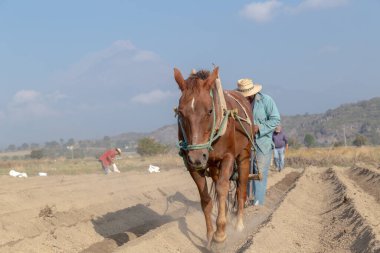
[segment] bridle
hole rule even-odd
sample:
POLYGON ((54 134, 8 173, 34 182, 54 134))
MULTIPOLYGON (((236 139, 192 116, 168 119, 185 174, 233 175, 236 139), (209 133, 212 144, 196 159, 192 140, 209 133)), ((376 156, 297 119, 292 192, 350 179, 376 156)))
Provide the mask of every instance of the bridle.
POLYGON ((207 142, 199 144, 190 144, 189 145, 187 136, 183 126, 183 122, 181 117, 179 114, 177 109, 175 109, 175 115, 176 113, 178 123, 180 127, 183 138, 183 139, 178 142, 177 146, 180 150, 185 151, 197 150, 202 149, 213 150, 212 145, 213 142, 221 136, 221 134, 222 130, 227 122, 228 117, 230 116, 231 111, 227 110, 223 112, 224 115, 218 130, 216 130, 216 114, 214 98, 212 90, 210 90, 210 95, 212 102, 213 122, 210 136, 207 142))

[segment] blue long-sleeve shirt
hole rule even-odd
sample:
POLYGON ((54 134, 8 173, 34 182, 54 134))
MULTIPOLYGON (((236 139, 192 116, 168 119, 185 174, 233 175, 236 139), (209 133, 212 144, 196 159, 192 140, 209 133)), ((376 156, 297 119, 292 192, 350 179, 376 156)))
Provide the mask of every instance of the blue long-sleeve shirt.
POLYGON ((266 154, 272 151, 273 147, 273 142, 272 137, 274 130, 280 123, 280 116, 279 112, 275 103, 271 97, 265 94, 257 93, 255 99, 252 103, 253 108, 254 124, 259 126, 259 132, 255 135, 256 139, 255 144, 256 150, 262 152, 260 153, 266 154))
POLYGON ((273 137, 272 137, 274 144, 275 148, 284 148, 288 144, 288 140, 287 137, 283 131, 281 131, 277 133, 275 132, 273 133, 273 137))

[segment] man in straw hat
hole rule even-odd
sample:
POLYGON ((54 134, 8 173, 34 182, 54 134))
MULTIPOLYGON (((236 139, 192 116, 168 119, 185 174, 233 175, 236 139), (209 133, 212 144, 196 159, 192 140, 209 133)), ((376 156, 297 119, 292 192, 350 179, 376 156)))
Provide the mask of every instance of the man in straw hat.
POLYGON ((114 162, 116 155, 121 155, 121 149, 119 148, 114 148, 104 152, 99 158, 99 162, 101 162, 103 170, 106 175, 112 172, 112 171, 115 172, 120 173, 120 172, 114 162))
POLYGON ((276 105, 272 98, 269 96, 260 92, 262 89, 262 85, 255 83, 250 79, 240 79, 237 83, 237 90, 245 96, 251 104, 254 118, 253 130, 255 135, 255 140, 254 147, 256 151, 251 153, 251 173, 255 172, 259 169, 263 176, 262 180, 254 180, 249 182, 247 189, 248 200, 247 205, 263 205, 265 200, 268 172, 272 155, 273 145, 272 136, 275 128, 280 122, 280 115, 276 105))

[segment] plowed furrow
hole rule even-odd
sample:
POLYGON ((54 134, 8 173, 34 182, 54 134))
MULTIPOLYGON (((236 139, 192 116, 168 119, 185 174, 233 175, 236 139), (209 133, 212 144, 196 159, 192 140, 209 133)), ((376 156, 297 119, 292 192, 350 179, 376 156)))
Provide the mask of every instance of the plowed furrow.
POLYGON ((356 182, 364 191, 373 196, 378 203, 380 203, 380 170, 376 172, 367 168, 359 167, 353 167, 349 170, 348 174, 351 180, 356 182))
POLYGON ((288 194, 281 205, 272 216, 271 220, 256 233, 252 236, 252 245, 245 252, 376 252, 380 251, 379 234, 380 207, 373 197, 348 178, 348 169, 338 168, 330 169, 308 168, 298 182, 296 187, 288 194))

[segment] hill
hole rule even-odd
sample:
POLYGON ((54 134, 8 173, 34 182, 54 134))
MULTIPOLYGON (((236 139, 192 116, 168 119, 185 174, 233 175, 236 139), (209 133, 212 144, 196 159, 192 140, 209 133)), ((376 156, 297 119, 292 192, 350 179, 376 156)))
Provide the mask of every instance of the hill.
MULTIPOLYGON (((320 114, 309 114, 289 116, 282 115, 282 124, 289 138, 295 140, 299 143, 303 143, 305 134, 309 134, 313 135, 320 146, 327 146, 335 144, 344 144, 345 136, 347 145, 351 145, 356 136, 360 134, 367 138, 369 144, 380 145, 380 96, 372 99, 343 105, 320 114)), ((171 145, 175 144, 177 140, 177 125, 168 125, 145 135, 150 136, 163 143, 171 145)))
MULTIPOLYGON (((320 114, 309 114, 289 116, 282 115, 282 124, 286 133, 293 145, 302 144, 306 133, 315 136, 317 146, 345 145, 343 144, 351 145, 357 135, 363 135, 367 140, 367 144, 380 145, 380 96, 372 99, 355 103, 345 104, 320 114)), ((116 146, 124 148, 127 151, 135 151, 139 139, 146 137, 151 137, 161 143, 174 147, 177 142, 177 124, 167 125, 149 133, 133 132, 128 132, 113 136, 106 136, 102 139, 88 140, 82 140, 76 141, 70 138, 67 142, 61 141, 53 141, 47 142, 43 145, 35 144, 24 144, 18 148, 14 145, 10 145, 5 151, 9 153, 3 153, 1 158, 5 159, 8 157, 25 157, 20 153, 14 154, 13 151, 29 151, 39 149, 43 149, 46 156, 54 157, 65 156, 69 157, 98 156, 104 149, 116 146), (75 154, 66 148, 73 145, 76 150, 75 154)))
POLYGON ((334 144, 335 143, 344 143, 346 137, 347 145, 350 145, 357 135, 363 135, 368 139, 368 143, 378 145, 380 144, 380 96, 372 99, 355 103, 345 104, 338 107, 338 108, 329 110, 322 114, 319 114, 287 116, 282 116, 282 123, 289 137, 297 139, 301 144, 306 133, 314 135, 319 145, 325 146, 334 144))

